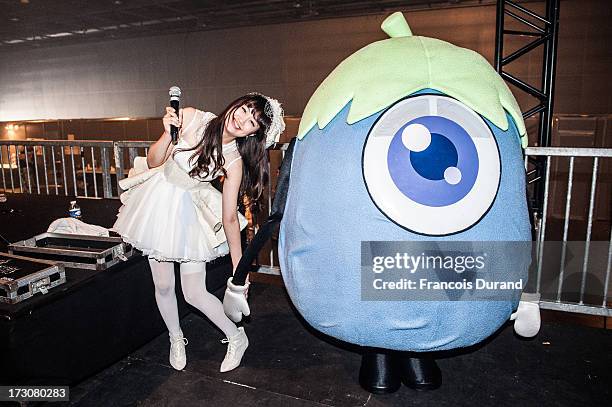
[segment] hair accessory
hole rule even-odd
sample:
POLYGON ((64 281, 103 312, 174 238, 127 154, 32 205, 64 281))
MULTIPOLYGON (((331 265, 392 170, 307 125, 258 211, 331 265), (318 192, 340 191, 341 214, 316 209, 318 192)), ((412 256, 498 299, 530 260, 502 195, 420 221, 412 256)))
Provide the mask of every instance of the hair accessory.
POLYGON ((266 137, 265 147, 268 148, 279 141, 281 133, 285 130, 285 123, 283 117, 283 110, 279 102, 275 99, 256 92, 253 92, 248 95, 257 95, 265 98, 266 102, 264 112, 271 120, 271 123, 265 133, 266 137))

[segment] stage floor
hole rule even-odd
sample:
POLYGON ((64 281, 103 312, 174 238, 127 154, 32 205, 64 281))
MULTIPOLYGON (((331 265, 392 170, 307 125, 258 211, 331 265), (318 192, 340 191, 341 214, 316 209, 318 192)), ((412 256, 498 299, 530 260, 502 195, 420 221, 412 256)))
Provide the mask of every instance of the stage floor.
MULTIPOLYGON (((606 405, 610 400, 612 385, 612 331, 565 324, 546 322, 535 340, 521 340, 515 336, 509 324, 484 346, 478 347, 469 353, 438 360, 443 373, 443 386, 434 392, 418 393, 406 387, 391 395, 371 395, 362 389, 357 382, 361 356, 351 350, 342 349, 313 333, 295 314, 283 288, 276 285, 253 283, 251 290, 252 321, 245 326, 251 343, 240 368, 225 374, 217 372, 226 348, 220 341, 222 335, 198 314, 191 313, 181 321, 188 342, 186 370, 180 372, 173 370, 168 363, 168 339, 165 333, 121 361, 70 389, 71 404, 86 406, 121 405, 188 406, 202 405, 211 406, 466 406, 549 406, 606 405)), ((91 352, 104 352, 103 348, 91 352)))

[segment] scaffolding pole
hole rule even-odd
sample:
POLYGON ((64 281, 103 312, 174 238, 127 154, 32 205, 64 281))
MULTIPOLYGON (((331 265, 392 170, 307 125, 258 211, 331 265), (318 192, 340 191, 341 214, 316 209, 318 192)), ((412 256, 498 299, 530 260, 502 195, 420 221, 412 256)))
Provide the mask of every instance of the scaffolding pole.
MULTIPOLYGON (((505 0, 498 0, 497 5, 496 26, 495 69, 506 81, 522 91, 537 99, 537 104, 524 112, 523 119, 539 115, 537 142, 538 147, 551 147, 555 76, 559 19, 560 0, 545 0, 545 16, 540 15, 515 1, 505 0), (504 69, 505 66, 539 48, 543 46, 543 53, 541 85, 539 89, 512 75, 504 69), (510 36, 529 37, 531 41, 511 54, 504 57, 504 42, 510 36), (520 22, 525 28, 520 30, 510 30, 505 28, 506 16, 520 22)), ((534 211, 541 217, 544 198, 543 176, 545 169, 545 161, 540 157, 530 158, 531 163, 535 165, 535 171, 529 171, 535 180, 531 204, 534 211)))

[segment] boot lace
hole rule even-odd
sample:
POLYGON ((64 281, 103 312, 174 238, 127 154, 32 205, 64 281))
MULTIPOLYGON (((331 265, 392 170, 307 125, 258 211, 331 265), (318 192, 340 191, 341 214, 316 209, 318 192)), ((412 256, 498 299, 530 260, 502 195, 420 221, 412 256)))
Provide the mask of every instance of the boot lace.
POLYGON ((222 345, 223 344, 228 344, 228 346, 226 355, 232 357, 234 356, 236 348, 234 343, 227 338, 225 338, 221 340, 222 345))
POLYGON ((180 342, 183 342, 184 346, 188 344, 188 342, 187 338, 182 337, 178 337, 176 338, 172 338, 171 341, 172 343, 171 348, 172 352, 175 357, 179 357, 180 355, 180 348, 176 345, 180 342))

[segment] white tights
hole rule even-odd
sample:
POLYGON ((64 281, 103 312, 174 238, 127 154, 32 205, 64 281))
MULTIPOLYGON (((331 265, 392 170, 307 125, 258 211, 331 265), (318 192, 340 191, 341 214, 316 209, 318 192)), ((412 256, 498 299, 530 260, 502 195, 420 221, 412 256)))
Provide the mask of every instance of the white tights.
MULTIPOLYGON (((187 262, 180 264, 180 271, 182 291, 186 302, 198 309, 225 334, 228 338, 238 333, 236 325, 225 315, 222 304, 219 299, 207 291, 205 283, 206 271, 206 263, 200 262, 187 262)), ((181 332, 180 328, 175 286, 174 262, 160 262, 153 259, 149 259, 150 266, 155 287, 155 297, 161 315, 170 333, 177 336, 181 332)))

